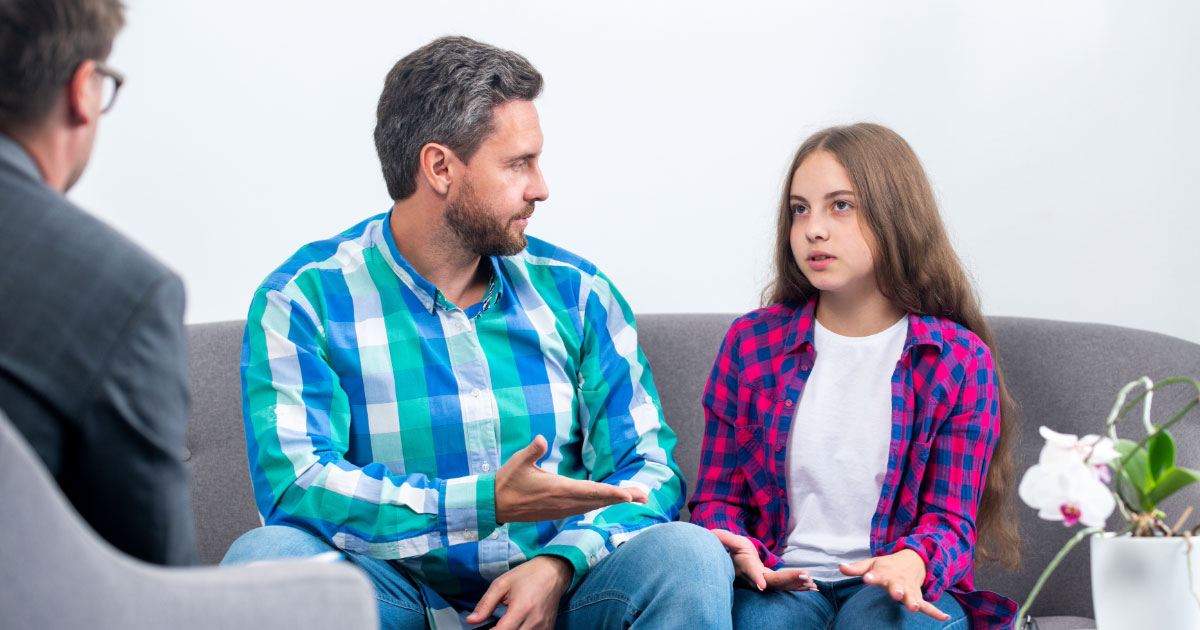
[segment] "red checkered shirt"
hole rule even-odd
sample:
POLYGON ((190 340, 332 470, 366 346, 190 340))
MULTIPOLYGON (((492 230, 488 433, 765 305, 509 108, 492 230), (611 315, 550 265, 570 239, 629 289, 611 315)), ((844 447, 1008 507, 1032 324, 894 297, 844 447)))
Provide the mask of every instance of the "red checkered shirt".
MULTIPOLYGON (((892 379, 892 424, 887 473, 872 521, 870 547, 873 556, 884 556, 908 547, 921 556, 927 567, 922 591, 926 600, 934 602, 946 591, 962 604, 975 630, 1009 629, 1015 620, 1018 605, 1003 596, 973 587, 975 518, 989 460, 999 433, 998 389, 991 351, 974 333, 944 318, 910 314, 907 340, 892 379)), ((696 492, 689 504, 692 521, 707 528, 722 528, 752 539, 766 567, 778 567, 786 544, 789 513, 786 449, 792 417, 816 358, 812 341, 816 299, 804 305, 775 304, 736 319, 725 337, 705 391, 706 428, 696 492)))

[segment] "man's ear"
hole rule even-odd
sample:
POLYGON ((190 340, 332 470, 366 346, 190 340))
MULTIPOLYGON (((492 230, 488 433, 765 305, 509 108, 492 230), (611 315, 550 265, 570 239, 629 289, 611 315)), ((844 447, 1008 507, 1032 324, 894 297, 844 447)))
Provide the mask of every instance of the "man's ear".
POLYGON ((444 145, 433 143, 427 143, 421 149, 419 159, 419 176, 424 178, 427 184, 439 195, 447 195, 455 178, 458 174, 458 167, 459 161, 453 151, 444 145))
POLYGON ((100 115, 97 92, 101 88, 95 80, 96 67, 94 61, 89 59, 81 63, 71 76, 66 86, 66 95, 67 114, 72 125, 82 126, 90 123, 100 115))

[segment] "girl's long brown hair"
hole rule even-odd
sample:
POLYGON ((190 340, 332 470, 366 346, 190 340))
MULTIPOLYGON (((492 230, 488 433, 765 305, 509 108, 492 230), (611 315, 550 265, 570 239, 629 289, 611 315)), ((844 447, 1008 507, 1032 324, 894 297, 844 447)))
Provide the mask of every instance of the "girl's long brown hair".
MULTIPOLYGON (((875 277, 880 291, 903 311, 944 317, 965 327, 994 349, 994 337, 982 313, 970 283, 948 239, 929 181, 916 155, 906 141, 890 129, 873 123, 828 128, 813 135, 798 149, 788 171, 779 208, 773 279, 764 292, 764 303, 805 303, 818 293, 796 264, 790 245, 792 218, 789 196, 793 176, 805 158, 816 151, 826 151, 835 156, 851 180, 858 203, 860 218, 874 236, 875 277)), ((1012 447, 1016 439, 1015 404, 1009 394, 998 361, 995 367, 1000 399, 1000 434, 989 465, 977 516, 979 539, 977 550, 982 557, 1013 569, 1020 564, 1020 543, 1012 497, 1015 493, 1012 447)))

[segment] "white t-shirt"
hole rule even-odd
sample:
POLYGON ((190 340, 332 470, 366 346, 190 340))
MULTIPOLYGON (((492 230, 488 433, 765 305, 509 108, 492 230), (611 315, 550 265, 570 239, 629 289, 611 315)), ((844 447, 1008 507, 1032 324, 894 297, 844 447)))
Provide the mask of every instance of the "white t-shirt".
POLYGON ((837 569, 838 563, 849 563, 871 557, 869 545, 871 522, 878 504, 887 467, 892 421, 891 379, 901 355, 909 328, 906 316, 886 330, 866 337, 847 337, 831 332, 813 319, 816 359, 795 413, 787 444, 789 520, 786 550, 782 556, 786 567, 808 570, 815 580, 838 580, 847 578, 837 569))

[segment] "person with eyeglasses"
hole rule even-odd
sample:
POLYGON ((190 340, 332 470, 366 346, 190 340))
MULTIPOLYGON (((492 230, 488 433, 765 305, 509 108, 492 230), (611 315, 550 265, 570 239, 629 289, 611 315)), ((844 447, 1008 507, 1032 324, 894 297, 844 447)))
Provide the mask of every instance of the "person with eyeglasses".
MULTIPOLYGON (((187 415, 186 342, 183 322, 184 290, 180 277, 137 245, 63 196, 79 178, 88 162, 101 114, 111 109, 124 77, 105 62, 124 17, 119 0, 0 0, 0 221, 0 409, 25 436, 81 516, 114 547, 142 561, 172 565, 197 563, 185 444, 187 415)), ((55 541, 38 540, 32 544, 54 545, 55 541)))

